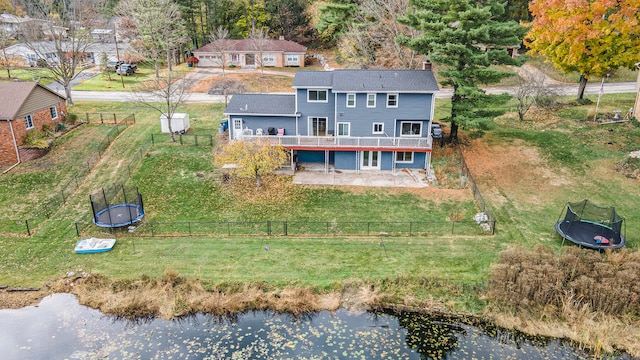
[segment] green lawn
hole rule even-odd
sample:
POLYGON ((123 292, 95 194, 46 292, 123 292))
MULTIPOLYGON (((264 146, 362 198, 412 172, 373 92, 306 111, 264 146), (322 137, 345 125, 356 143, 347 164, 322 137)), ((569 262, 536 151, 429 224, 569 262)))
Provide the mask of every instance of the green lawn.
POLYGON ((39 81, 41 85, 46 85, 52 82, 53 80, 50 76, 48 71, 43 69, 37 68, 19 68, 17 69, 13 69, 10 71, 11 75, 11 78, 9 78, 6 69, 0 71, 0 81, 13 81, 16 79, 23 81, 39 81))
MULTIPOLYGON (((74 90, 97 91, 138 91, 145 82, 151 80, 155 77, 155 70, 152 64, 146 63, 137 64, 138 70, 135 74, 128 76, 120 76, 114 71, 109 73, 110 76, 101 74, 84 81, 73 87, 74 90)), ((186 73, 194 68, 188 68, 185 63, 174 67, 175 72, 186 73)), ((98 72, 99 70, 97 67, 92 70, 98 72)), ((167 70, 161 69, 161 73, 167 70)))
MULTIPOLYGON (((627 220, 627 234, 630 248, 638 248, 640 225, 634 219, 640 218, 638 182, 614 172, 607 178, 593 177, 603 173, 601 167, 621 160, 640 143, 640 128, 633 124, 601 125, 575 121, 595 105, 571 105, 558 111, 564 119, 544 127, 533 120, 522 122, 500 120, 484 134, 487 144, 521 143, 536 149, 551 169, 567 179, 566 185, 549 189, 517 190, 500 187, 490 178, 476 179, 498 220, 496 236, 445 236, 422 238, 381 238, 201 237, 141 238, 119 237, 117 246, 110 253, 82 256, 74 254, 72 248, 77 239, 74 221, 87 218, 90 211, 88 195, 113 182, 140 149, 144 149, 142 163, 134 168, 128 184, 138 186, 144 197, 148 221, 199 221, 276 220, 329 221, 335 220, 366 221, 446 220, 453 216, 472 217, 477 210, 469 197, 426 200, 409 192, 368 189, 357 191, 325 187, 292 186, 286 181, 265 184, 264 194, 254 188, 231 188, 218 182, 213 162, 213 148, 163 143, 150 147, 151 134, 160 133, 159 115, 141 103, 78 103, 69 112, 135 112, 137 121, 116 139, 110 149, 64 206, 31 237, 0 237, 0 284, 19 286, 39 286, 45 281, 80 269, 101 273, 114 278, 160 277, 166 269, 173 269, 182 275, 196 277, 211 285, 239 282, 265 282, 278 285, 295 284, 327 289, 340 287, 342 282, 356 279, 378 281, 382 284, 395 283, 394 294, 429 298, 421 278, 437 279, 469 289, 482 289, 486 284, 490 265, 497 261, 499 252, 515 243, 529 247, 542 243, 560 247, 561 240, 551 234, 565 202, 587 197, 603 205, 614 204, 627 220)), ((5 213, 8 209, 37 207, 46 195, 44 179, 58 184, 73 168, 72 164, 28 171, 28 162, 0 178, 0 207, 5 213), (15 196, 16 192, 36 194, 40 196, 15 196)), ((180 109, 192 115, 192 134, 216 134, 222 114, 223 104, 189 104, 180 109)), ((91 141, 103 127, 84 125, 62 139, 58 146, 70 153, 90 148, 91 141), (87 147, 79 146, 74 141, 84 142, 87 147)), ((453 294, 441 294, 466 309, 479 309, 479 293, 460 293, 453 294)), ((602 110, 627 107, 633 101, 633 94, 603 96, 602 110)), ((448 100, 437 101, 437 117, 445 117, 448 100)), ((80 157, 67 162, 78 163, 80 157)))

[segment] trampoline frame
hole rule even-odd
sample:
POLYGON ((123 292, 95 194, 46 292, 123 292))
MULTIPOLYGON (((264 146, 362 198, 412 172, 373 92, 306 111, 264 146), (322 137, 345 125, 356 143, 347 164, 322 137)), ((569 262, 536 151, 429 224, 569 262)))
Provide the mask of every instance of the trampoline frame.
POLYGON ((96 226, 109 228, 120 227, 133 224, 141 220, 144 216, 144 211, 141 206, 134 204, 115 204, 117 205, 112 205, 102 210, 95 214, 93 221, 96 226), (127 207, 129 210, 129 217, 126 221, 114 223, 110 213, 115 209, 121 208, 122 207, 127 207), (99 221, 100 217, 105 213, 109 214, 109 218, 110 222, 103 222, 99 221), (134 217, 131 211, 132 208, 135 208, 137 212, 137 216, 134 217))

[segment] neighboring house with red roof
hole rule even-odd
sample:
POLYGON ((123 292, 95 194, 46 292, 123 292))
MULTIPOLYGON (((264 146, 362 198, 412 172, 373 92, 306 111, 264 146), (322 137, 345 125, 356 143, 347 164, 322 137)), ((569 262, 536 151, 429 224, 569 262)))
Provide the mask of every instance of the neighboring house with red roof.
POLYGON ((194 51, 194 56, 199 59, 198 67, 231 67, 256 68, 261 66, 268 67, 285 67, 289 66, 300 67, 304 67, 304 63, 306 52, 306 47, 295 42, 282 39, 277 40, 273 39, 253 39, 227 39, 217 40, 202 47, 194 51))
POLYGON ((2 99, 2 106, 0 106, 0 169, 20 163, 21 159, 20 148, 23 144, 24 138, 29 131, 40 131, 45 124, 54 128, 58 122, 62 122, 66 109, 66 98, 35 82, 0 82, 0 99, 2 99))

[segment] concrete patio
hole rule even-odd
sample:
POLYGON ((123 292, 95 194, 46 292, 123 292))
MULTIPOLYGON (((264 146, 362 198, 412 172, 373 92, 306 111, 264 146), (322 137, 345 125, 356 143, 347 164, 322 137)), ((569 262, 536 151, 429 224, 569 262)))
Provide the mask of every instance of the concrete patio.
POLYGON ((323 164, 301 164, 301 170, 295 171, 293 183, 298 184, 329 185, 350 186, 394 187, 408 187, 421 188, 430 186, 425 174, 424 170, 412 169, 396 169, 395 174, 391 171, 370 170, 357 172, 354 170, 335 170, 331 165, 326 173, 323 164))

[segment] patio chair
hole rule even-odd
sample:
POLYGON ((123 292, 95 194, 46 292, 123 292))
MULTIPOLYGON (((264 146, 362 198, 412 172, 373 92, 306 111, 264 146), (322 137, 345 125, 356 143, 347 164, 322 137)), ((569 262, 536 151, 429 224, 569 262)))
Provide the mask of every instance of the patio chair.
POLYGON ((285 129, 283 128, 278 128, 277 133, 278 136, 284 136, 285 132, 285 129))

